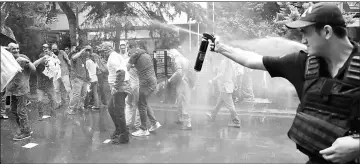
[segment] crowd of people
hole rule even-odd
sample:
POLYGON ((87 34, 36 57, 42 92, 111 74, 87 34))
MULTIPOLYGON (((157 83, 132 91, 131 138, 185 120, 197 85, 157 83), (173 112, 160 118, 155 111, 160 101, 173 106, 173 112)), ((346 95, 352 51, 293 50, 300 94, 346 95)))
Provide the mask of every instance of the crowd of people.
POLYGON ((36 61, 32 62, 26 55, 20 54, 19 45, 12 42, 7 45, 7 49, 13 56, 23 70, 17 74, 6 87, 2 93, 1 102, 1 117, 4 119, 8 118, 5 108, 5 97, 9 96, 11 101, 10 111, 15 115, 20 129, 19 133, 14 136, 13 140, 22 140, 30 137, 32 132, 29 124, 26 106, 30 92, 30 74, 35 73, 37 77, 37 100, 38 120, 42 121, 47 118, 45 113, 49 113, 49 117, 56 117, 56 110, 63 107, 67 108, 66 113, 70 115, 74 115, 78 112, 86 112, 90 110, 99 111, 102 107, 107 106, 110 115, 115 125, 115 131, 111 137, 114 143, 127 143, 129 140, 129 128, 136 129, 131 135, 138 136, 142 136, 149 135, 149 131, 154 131, 162 125, 156 119, 154 113, 147 102, 149 97, 156 89, 157 83, 151 56, 143 50, 139 49, 135 40, 128 43, 128 53, 120 54, 115 51, 112 43, 106 42, 95 48, 90 46, 86 46, 81 49, 75 46, 66 48, 60 51, 57 44, 43 44, 41 53, 36 61), (151 121, 151 126, 147 127, 147 119, 151 121), (127 117, 125 117, 125 106, 127 106, 127 117), (46 106, 46 98, 50 106, 46 106), (135 119, 136 113, 140 119, 135 119))
MULTIPOLYGON (((155 72, 153 57, 144 50, 139 48, 137 41, 129 41, 125 47, 119 53, 115 51, 112 43, 104 42, 97 47, 85 46, 81 48, 74 46, 65 48, 61 51, 56 43, 42 45, 42 51, 33 63, 26 55, 20 54, 19 44, 12 42, 7 45, 7 49, 25 71, 17 74, 2 93, 1 104, 1 118, 8 119, 5 108, 5 97, 10 97, 11 113, 15 114, 20 129, 19 133, 14 136, 13 140, 21 140, 31 137, 32 132, 28 121, 27 110, 28 96, 30 92, 30 76, 33 72, 37 76, 36 101, 36 107, 38 111, 38 120, 42 121, 47 118, 56 116, 56 110, 66 107, 66 114, 73 115, 79 112, 98 111, 106 106, 116 129, 111 136, 114 143, 128 143, 130 134, 138 137, 150 135, 150 132, 160 128, 161 124, 157 120, 152 109, 148 103, 148 99, 155 91, 159 91, 159 86, 155 72), (151 124, 147 126, 148 119, 151 124)), ((191 121, 189 110, 191 99, 191 89, 195 87, 196 77, 189 60, 181 52, 180 46, 176 49, 171 49, 168 53, 172 63, 173 74, 168 80, 168 84, 175 88, 176 100, 175 104, 178 109, 178 119, 176 123, 181 125, 181 130, 192 130, 191 121)), ((214 121, 216 114, 224 104, 231 112, 231 122, 228 126, 240 127, 240 121, 235 111, 233 96, 237 94, 235 85, 239 77, 244 75, 244 69, 228 59, 224 58, 217 70, 217 76, 210 81, 210 85, 214 85, 220 92, 215 109, 206 114, 210 121, 214 121), (224 71, 229 69, 238 71, 224 71)))

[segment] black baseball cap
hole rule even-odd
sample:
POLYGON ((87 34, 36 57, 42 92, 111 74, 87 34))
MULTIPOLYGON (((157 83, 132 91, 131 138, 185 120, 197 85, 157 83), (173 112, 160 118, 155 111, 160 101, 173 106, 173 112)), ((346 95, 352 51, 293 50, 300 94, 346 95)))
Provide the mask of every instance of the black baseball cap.
POLYGON ((301 15, 300 19, 286 24, 287 27, 291 29, 307 27, 308 26, 316 24, 321 24, 328 25, 341 26, 346 27, 345 21, 340 10, 335 4, 325 2, 321 2, 315 4, 311 6, 301 15))

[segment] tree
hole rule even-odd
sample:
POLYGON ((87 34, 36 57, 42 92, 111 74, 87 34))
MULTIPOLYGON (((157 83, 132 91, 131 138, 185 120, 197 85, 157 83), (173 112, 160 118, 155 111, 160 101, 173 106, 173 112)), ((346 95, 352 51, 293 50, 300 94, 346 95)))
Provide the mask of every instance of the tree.
MULTIPOLYGON (((74 10, 78 13, 78 11, 80 11, 82 9, 85 2, 58 2, 59 5, 61 9, 65 14, 68 20, 69 25, 69 29, 70 39, 71 45, 80 45, 84 44, 85 41, 84 40, 81 29, 79 27, 77 18, 75 13, 74 10), (77 40, 77 34, 79 34, 79 40, 77 40)), ((54 5, 56 5, 55 2, 54 5)))
MULTIPOLYGON (((300 32, 298 30, 292 29, 287 29, 284 24, 289 22, 294 21, 299 19, 301 14, 304 13, 307 8, 314 4, 319 2, 278 2, 279 5, 281 9, 280 12, 277 13, 277 17, 274 21, 278 29, 279 29, 278 32, 280 35, 292 40, 295 40, 300 41, 302 37, 300 32)), ((343 15, 346 24, 350 24, 354 22, 354 17, 353 19, 354 14, 349 14, 343 13, 343 15)))
POLYGON ((272 28, 272 21, 279 9, 279 6, 274 2, 217 2, 215 6, 215 18, 216 30, 218 34, 228 39, 249 39, 258 37, 262 37, 268 35, 272 35, 274 30, 272 28))
POLYGON ((20 46, 21 51, 31 58, 31 59, 35 59, 39 52, 43 37, 41 35, 40 31, 48 28, 48 24, 57 20, 52 13, 51 3, 46 2, 1 2, 1 26, 5 26, 12 30, 20 46))
MULTIPOLYGON (((110 20, 107 25, 111 27, 116 29, 116 32, 114 40, 116 44, 115 48, 119 48, 120 32, 125 31, 132 30, 134 26, 138 26, 140 25, 145 26, 150 25, 154 22, 166 23, 166 18, 169 18, 171 20, 183 12, 187 14, 189 19, 191 18, 202 22, 205 17, 205 10, 201 8, 201 6, 193 3, 185 2, 87 2, 81 11, 90 10, 87 16, 87 22, 92 22, 93 25, 99 24, 104 20, 110 20), (133 21, 135 17, 135 21, 133 21)), ((149 28, 152 34, 157 33, 164 36, 172 36, 173 31, 169 30, 167 32, 163 32, 167 30, 162 30, 153 26, 149 28)))

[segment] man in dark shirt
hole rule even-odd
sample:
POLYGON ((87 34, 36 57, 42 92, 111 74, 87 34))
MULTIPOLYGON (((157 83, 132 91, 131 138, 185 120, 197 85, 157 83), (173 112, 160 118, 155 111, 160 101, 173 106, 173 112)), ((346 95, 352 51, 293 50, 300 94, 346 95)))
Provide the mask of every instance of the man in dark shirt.
POLYGON ((70 77, 72 92, 71 94, 69 107, 67 111, 68 114, 75 114, 75 110, 85 110, 84 105, 84 103, 87 91, 87 87, 89 83, 89 76, 86 69, 86 56, 89 55, 89 51, 85 51, 92 48, 88 46, 78 52, 70 55, 71 66, 70 77))
POLYGON ((43 52, 39 55, 40 58, 34 62, 35 68, 36 66, 37 78, 37 91, 39 103, 38 102, 39 121, 41 121, 45 118, 44 115, 44 110, 45 104, 44 99, 46 95, 49 99, 50 103, 50 116, 56 116, 55 110, 56 106, 56 94, 54 88, 53 82, 53 78, 51 78, 45 75, 44 72, 47 66, 47 61, 51 58, 56 56, 51 52, 48 44, 44 44, 42 48, 43 48, 43 52))
MULTIPOLYGON (((320 57, 324 59, 320 65, 325 65, 327 69, 320 69, 320 75, 324 77, 340 79, 344 74, 348 59, 358 52, 358 45, 349 41, 345 27, 345 22, 338 7, 332 4, 326 3, 318 3, 307 9, 298 21, 288 23, 286 27, 299 29, 303 36, 303 42, 307 47, 300 45, 294 47, 303 47, 304 51, 296 52, 289 54, 279 54, 286 56, 278 57, 262 56, 256 53, 235 48, 222 44, 218 41, 211 43, 211 47, 215 47, 215 51, 223 55, 248 68, 268 71, 272 77, 283 77, 293 84, 301 101, 303 94, 303 88, 305 81, 305 74, 306 62, 309 55, 320 57)), ((298 149, 309 156, 309 163, 344 163, 352 161, 360 157, 360 144, 359 138, 348 136, 336 139, 332 146, 319 152, 320 156, 310 153, 297 144, 298 149)))
POLYGON ((10 43, 8 47, 16 60, 22 68, 22 72, 17 73, 15 76, 7 86, 6 89, 6 95, 11 96, 11 111, 16 118, 17 123, 20 128, 20 132, 14 136, 13 140, 22 140, 30 137, 32 132, 29 126, 28 119, 27 110, 26 105, 27 95, 30 91, 29 81, 30 77, 30 73, 35 71, 35 66, 33 65, 28 57, 24 55, 19 53, 19 45, 14 43, 10 43))

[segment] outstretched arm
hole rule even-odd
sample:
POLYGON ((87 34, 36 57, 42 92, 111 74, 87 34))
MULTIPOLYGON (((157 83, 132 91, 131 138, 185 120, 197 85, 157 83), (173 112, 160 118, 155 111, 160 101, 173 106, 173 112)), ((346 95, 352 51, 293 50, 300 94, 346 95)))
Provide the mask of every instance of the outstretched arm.
MULTIPOLYGON (((234 48, 230 46, 222 44, 217 40, 216 42, 215 51, 246 67, 251 69, 266 70, 263 61, 263 55, 270 56, 278 57, 290 54, 297 53, 302 50, 306 50, 307 49, 306 45, 297 42, 276 37, 270 37, 254 40, 239 42, 234 41, 232 44, 236 44, 242 47, 242 46, 247 47, 251 49, 257 49, 261 54, 255 52, 249 51, 239 48, 234 48)), ((210 46, 214 46, 212 42, 210 46)))
POLYGON ((72 56, 71 59, 74 60, 81 56, 82 54, 86 49, 85 47, 84 49, 83 49, 79 52, 72 56))
POLYGON ((37 71, 36 70, 36 68, 34 64, 30 62, 28 64, 29 69, 33 72, 37 71))
POLYGON ((37 60, 33 63, 35 67, 36 67, 46 59, 46 56, 45 56, 41 57, 41 58, 37 60))
POLYGON ((244 66, 252 69, 265 70, 267 70, 266 69, 263 63, 263 56, 257 53, 249 51, 246 51, 238 48, 234 48, 220 43, 216 41, 217 42, 215 46, 215 51, 238 63, 244 66))

